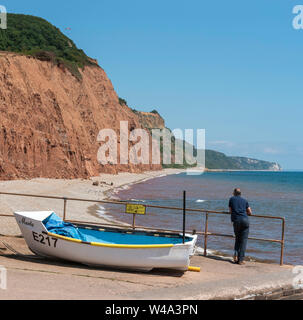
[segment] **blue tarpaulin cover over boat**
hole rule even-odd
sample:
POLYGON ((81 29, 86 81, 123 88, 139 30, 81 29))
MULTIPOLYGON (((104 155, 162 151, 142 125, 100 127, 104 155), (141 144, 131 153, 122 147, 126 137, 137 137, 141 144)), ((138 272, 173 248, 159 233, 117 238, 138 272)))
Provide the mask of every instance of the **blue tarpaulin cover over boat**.
MULTIPOLYGON (((88 242, 110 243, 121 244, 135 244, 133 245, 141 244, 145 245, 156 244, 175 244, 182 243, 182 239, 181 235, 165 236, 156 235, 155 237, 153 233, 140 233, 135 231, 130 234, 122 232, 108 231, 103 229, 103 231, 96 230, 77 227, 70 223, 65 222, 53 212, 49 217, 44 220, 43 223, 48 231, 56 234, 71 238, 77 239, 88 242)), ((185 237, 185 241, 191 241, 192 239, 188 237, 185 237)))
POLYGON ((52 213, 49 217, 44 220, 43 223, 49 232, 68 237, 77 239, 84 240, 77 228, 72 224, 70 223, 65 222, 59 217, 54 213, 52 213))

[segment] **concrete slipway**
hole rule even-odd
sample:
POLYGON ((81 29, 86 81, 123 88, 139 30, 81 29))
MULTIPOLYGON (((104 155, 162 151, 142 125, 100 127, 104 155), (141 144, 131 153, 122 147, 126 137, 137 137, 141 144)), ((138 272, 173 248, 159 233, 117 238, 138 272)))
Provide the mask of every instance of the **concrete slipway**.
POLYGON ((191 265, 201 267, 201 273, 194 272, 178 273, 170 271, 157 270, 147 273, 130 272, 108 269, 98 269, 68 262, 47 260, 38 258, 29 251, 22 237, 8 237, 2 236, 0 244, 0 265, 7 269, 7 289, 0 289, 0 299, 113 299, 122 300, 135 299, 154 300, 163 299, 167 300, 176 299, 302 299, 303 295, 302 290, 293 288, 293 282, 297 274, 293 274, 293 266, 281 266, 273 264, 254 262, 247 262, 245 266, 234 265, 229 258, 194 256, 191 261, 191 265), (6 248, 4 244, 16 249, 19 255, 6 248))

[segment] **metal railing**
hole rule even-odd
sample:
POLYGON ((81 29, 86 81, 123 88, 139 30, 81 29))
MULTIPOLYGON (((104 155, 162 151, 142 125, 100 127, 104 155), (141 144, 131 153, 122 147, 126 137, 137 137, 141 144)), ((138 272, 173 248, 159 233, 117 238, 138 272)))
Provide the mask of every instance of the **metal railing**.
MULTIPOLYGON (((12 193, 4 192, 0 192, 0 195, 4 195, 19 196, 63 200, 63 221, 80 224, 84 224, 113 227, 124 227, 120 224, 100 223, 72 220, 66 219, 67 213, 67 201, 80 201, 87 202, 108 204, 125 205, 130 202, 133 203, 136 201, 117 201, 105 200, 87 199, 52 196, 29 194, 12 193)), ((219 211, 215 211, 200 209, 186 208, 186 212, 200 213, 205 215, 204 231, 194 231, 194 233, 203 236, 204 240, 204 256, 207 256, 207 244, 209 236, 235 238, 233 235, 210 232, 208 231, 209 215, 215 214, 222 215, 230 215, 230 212, 219 211)), ((252 215, 251 218, 258 218, 276 220, 281 220, 281 239, 272 239, 249 237, 248 239, 252 240, 276 243, 280 243, 280 266, 284 265, 283 264, 285 237, 285 218, 276 216, 252 215)), ((135 221, 136 214, 133 214, 132 224, 130 224, 133 230, 137 229, 148 230, 159 232, 182 233, 186 230, 159 229, 159 228, 141 226, 137 225, 135 221)), ((185 212, 185 208, 153 205, 147 204, 143 204, 147 208, 164 209, 168 210, 181 211, 185 212)), ((12 215, 4 214, 0 214, 0 216, 7 217, 15 217, 12 215)), ((188 230, 185 232, 189 233, 193 232, 188 230)))

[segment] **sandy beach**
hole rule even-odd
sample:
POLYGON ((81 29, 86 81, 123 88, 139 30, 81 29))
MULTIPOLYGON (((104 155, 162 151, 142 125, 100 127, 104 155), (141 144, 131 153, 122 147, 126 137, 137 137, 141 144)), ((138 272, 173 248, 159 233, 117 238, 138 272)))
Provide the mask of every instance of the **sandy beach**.
MULTIPOLYGON (((54 196, 79 198, 96 200, 103 200, 112 192, 119 188, 132 184, 164 175, 175 174, 186 171, 181 169, 165 169, 158 171, 152 171, 141 173, 130 173, 124 172, 117 175, 109 174, 102 174, 87 180, 83 179, 75 179, 71 180, 63 179, 53 179, 39 178, 27 180, 0 181, 0 191, 5 192, 54 196)), ((36 211, 51 210, 56 212, 59 216, 63 216, 63 200, 27 197, 4 195, 0 195, 0 214, 13 214, 14 211, 36 211)), ((97 222, 101 223, 106 221, 102 218, 97 216, 92 210, 93 203, 77 201, 69 201, 67 205, 67 219, 83 221, 97 222)), ((20 235, 20 231, 14 219, 12 218, 1 217, 0 230, 0 235, 20 235)))

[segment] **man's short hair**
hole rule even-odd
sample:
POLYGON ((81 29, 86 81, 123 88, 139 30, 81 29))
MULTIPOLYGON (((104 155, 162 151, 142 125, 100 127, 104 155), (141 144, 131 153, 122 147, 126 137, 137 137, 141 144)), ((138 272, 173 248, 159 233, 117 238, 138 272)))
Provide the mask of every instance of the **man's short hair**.
POLYGON ((235 188, 233 194, 236 196, 240 196, 241 195, 241 191, 240 188, 235 188))

